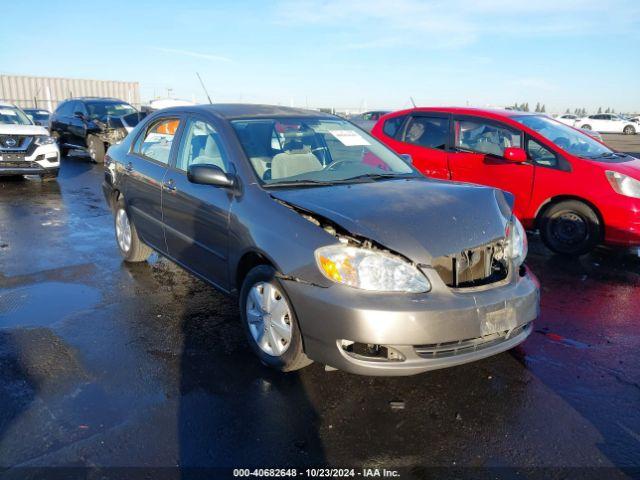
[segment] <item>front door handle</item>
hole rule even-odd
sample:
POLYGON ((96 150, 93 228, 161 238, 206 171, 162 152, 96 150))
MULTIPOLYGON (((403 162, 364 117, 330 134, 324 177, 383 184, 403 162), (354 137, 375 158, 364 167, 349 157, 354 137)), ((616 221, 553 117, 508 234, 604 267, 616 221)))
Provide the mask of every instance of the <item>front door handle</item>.
POLYGON ((163 183, 163 187, 168 190, 170 191, 174 191, 176 190, 176 186, 174 181, 173 179, 169 179, 163 183))
POLYGON ((125 167, 125 170, 128 172, 132 172, 133 170, 133 166, 132 162, 128 162, 125 167))

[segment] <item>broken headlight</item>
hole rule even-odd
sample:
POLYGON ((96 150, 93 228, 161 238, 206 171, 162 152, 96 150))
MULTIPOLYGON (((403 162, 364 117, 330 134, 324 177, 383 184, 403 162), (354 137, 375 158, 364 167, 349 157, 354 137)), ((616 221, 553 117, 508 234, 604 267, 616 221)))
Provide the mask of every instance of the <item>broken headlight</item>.
POLYGON ((507 227, 506 237, 508 243, 507 248, 507 254, 514 262, 516 266, 520 266, 524 261, 528 252, 528 242, 526 233, 520 221, 513 215, 512 220, 507 227))
POLYGON ((423 273, 414 266, 398 256, 385 252, 344 245, 331 245, 317 249, 315 255, 318 266, 323 275, 332 281, 365 290, 374 291, 420 293, 429 291, 432 286, 423 273))

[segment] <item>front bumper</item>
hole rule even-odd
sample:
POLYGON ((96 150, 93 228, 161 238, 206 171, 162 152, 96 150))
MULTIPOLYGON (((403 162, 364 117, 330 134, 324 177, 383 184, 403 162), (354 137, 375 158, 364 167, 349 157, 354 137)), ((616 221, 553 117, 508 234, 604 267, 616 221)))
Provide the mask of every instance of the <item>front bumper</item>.
POLYGON ((60 156, 58 146, 54 144, 38 146, 29 156, 19 151, 0 151, 0 175, 39 175, 53 172, 59 169, 60 165, 60 156))
POLYGON ((472 291, 459 291, 437 288, 426 294, 384 294, 360 291, 339 284, 324 288, 292 280, 283 280, 297 315, 307 356, 314 360, 339 369, 358 374, 371 375, 409 375, 470 362, 496 354, 514 347, 526 339, 532 329, 531 322, 539 315, 539 283, 532 273, 525 269, 507 283, 494 288, 472 291), (347 351, 344 346, 350 342, 381 346, 396 353, 396 359, 367 357, 347 351))
POLYGON ((620 195, 612 196, 606 200, 602 200, 600 207, 604 218, 605 238, 605 243, 612 245, 623 247, 640 247, 640 199, 633 198, 620 195))

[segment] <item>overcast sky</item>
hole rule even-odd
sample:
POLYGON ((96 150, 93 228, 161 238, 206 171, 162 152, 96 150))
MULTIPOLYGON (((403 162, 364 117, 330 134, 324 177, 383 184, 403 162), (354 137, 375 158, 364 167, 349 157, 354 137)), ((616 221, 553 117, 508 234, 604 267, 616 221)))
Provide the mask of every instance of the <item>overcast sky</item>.
POLYGON ((346 0, 214 1, 135 1, 75 2, 22 0, 5 2, 2 10, 3 24, 0 30, 0 72, 17 74, 140 81, 143 99, 166 95, 168 87, 176 97, 205 101, 195 73, 199 71, 215 101, 280 103, 315 107, 332 106, 344 109, 406 107, 411 95, 419 105, 506 105, 514 102, 545 103, 548 111, 563 111, 568 107, 612 107, 618 111, 640 111, 640 0, 459 0, 437 1, 399 0, 346 0))

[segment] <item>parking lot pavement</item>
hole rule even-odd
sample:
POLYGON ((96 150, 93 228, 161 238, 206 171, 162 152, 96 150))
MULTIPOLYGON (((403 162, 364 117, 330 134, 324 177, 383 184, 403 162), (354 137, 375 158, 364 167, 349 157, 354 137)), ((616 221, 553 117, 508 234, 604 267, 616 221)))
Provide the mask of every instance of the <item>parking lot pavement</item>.
POLYGON ((639 158, 640 158, 640 134, 633 135, 611 134, 602 134, 603 141, 615 150, 632 154, 639 158))
MULTIPOLYGON (((388 467, 446 466, 469 467, 640 467, 640 370, 637 363, 640 344, 640 259, 625 253, 602 250, 576 261, 553 256, 532 236, 529 264, 542 281, 542 313, 529 340, 515 350, 471 364, 406 378, 371 378, 326 371, 317 363, 296 373, 278 374, 260 365, 250 352, 241 330, 236 304, 168 262, 157 258, 140 265, 125 265, 119 258, 113 234, 112 218, 101 195, 102 168, 75 157, 64 159, 58 183, 28 180, 0 181, 0 467, 21 475, 25 466, 298 466, 319 465, 388 467)), ((622 478, 620 471, 593 471, 594 478, 622 478)))

